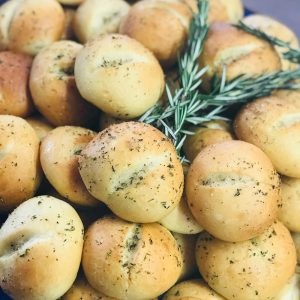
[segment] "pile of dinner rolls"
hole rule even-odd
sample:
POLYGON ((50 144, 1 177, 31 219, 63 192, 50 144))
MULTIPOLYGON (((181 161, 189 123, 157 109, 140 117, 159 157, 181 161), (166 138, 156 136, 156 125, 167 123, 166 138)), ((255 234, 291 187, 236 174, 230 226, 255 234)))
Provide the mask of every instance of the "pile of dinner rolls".
MULTIPOLYGON (((0 6, 0 288, 0 299, 29 300, 148 300, 153 299, 176 300, 300 300, 300 240, 300 91, 277 91, 270 96, 252 101, 240 108, 233 121, 214 120, 188 129, 194 133, 185 140, 183 150, 190 164, 182 163, 173 144, 164 133, 150 125, 138 121, 141 116, 157 103, 166 103, 165 81, 172 79, 177 87, 176 61, 179 53, 184 52, 193 15, 198 11, 197 0, 142 0, 138 1, 110 0, 11 0, 0 6)), ((209 31, 199 63, 200 67, 210 67, 203 77, 202 92, 210 92, 212 78, 221 76, 226 64, 228 81, 243 74, 252 76, 300 67, 286 60, 283 51, 231 25, 242 19, 245 23, 275 36, 299 48, 298 39, 289 28, 268 16, 253 15, 243 19, 244 10, 241 0, 209 0, 209 31)))

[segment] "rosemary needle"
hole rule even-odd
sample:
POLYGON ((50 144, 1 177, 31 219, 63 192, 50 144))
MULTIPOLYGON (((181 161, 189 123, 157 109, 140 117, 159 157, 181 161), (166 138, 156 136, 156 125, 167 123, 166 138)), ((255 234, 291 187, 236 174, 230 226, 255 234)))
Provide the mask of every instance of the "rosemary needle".
POLYGON ((282 54, 284 58, 296 64, 300 64, 300 50, 295 48, 292 48, 289 43, 283 41, 273 36, 271 36, 257 29, 250 27, 244 23, 240 21, 239 24, 235 25, 236 27, 249 33, 259 38, 267 41, 272 44, 272 45, 277 46, 284 48, 286 48, 286 52, 282 54))

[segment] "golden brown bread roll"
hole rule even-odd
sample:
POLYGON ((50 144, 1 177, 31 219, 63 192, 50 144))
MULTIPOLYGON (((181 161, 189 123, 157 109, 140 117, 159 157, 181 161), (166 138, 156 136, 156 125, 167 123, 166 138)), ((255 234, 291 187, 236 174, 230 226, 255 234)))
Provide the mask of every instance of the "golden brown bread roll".
POLYGON ((192 131, 196 134, 187 137, 183 145, 183 149, 187 159, 193 161, 201 150, 210 145, 213 144, 225 141, 233 140, 233 136, 230 131, 230 125, 224 121, 220 120, 216 120, 214 121, 206 122, 200 125, 201 127, 196 128, 192 131))
POLYGON ((170 67, 176 62, 178 53, 183 49, 187 38, 189 26, 192 16, 192 11, 188 5, 185 2, 177 0, 170 1, 166 0, 142 0, 134 4, 129 11, 128 15, 122 20, 120 27, 120 33, 125 34, 137 40, 154 53, 154 54, 163 66, 170 67))
POLYGON ((0 115, 0 184, 1 188, 0 193, 0 212, 8 212, 24 201, 32 197, 35 193, 41 181, 41 171, 39 159, 39 140, 33 128, 23 119, 18 117, 6 115, 0 115))
POLYGON ((53 129, 53 127, 46 119, 39 115, 31 117, 25 119, 32 127, 35 131, 40 140, 42 141, 47 134, 53 129))
POLYGON ((32 58, 29 56, 23 54, 19 54, 8 51, 3 51, 5 52, 0 52, 0 61, 1 65, 0 72, 0 114, 6 114, 13 115, 21 117, 27 117, 33 112, 34 108, 28 87, 30 70, 32 62, 32 58))
POLYGON ((300 93, 296 91, 286 92, 284 91, 272 96, 259 99, 244 106, 235 119, 235 132, 238 138, 251 143, 262 149, 268 156, 279 173, 291 177, 300 178, 300 158, 299 154, 300 132, 300 93))
POLYGON ((300 213, 300 179, 286 177, 282 177, 281 190, 282 200, 282 204, 279 209, 279 213, 278 217, 281 222, 291 231, 300 233, 300 217, 299 219, 300 213))
POLYGON ((96 133, 90 130, 81 127, 69 126, 65 126, 61 127, 58 127, 51 131, 44 139, 41 144, 40 157, 42 167, 46 177, 56 190, 64 197, 73 203, 85 206, 96 206, 100 203, 87 190, 82 180, 78 170, 78 158, 82 150, 96 135, 96 133))
POLYGON ((46 48, 37 55, 33 62, 30 78, 30 88, 34 102, 37 108, 46 119, 54 125, 58 126, 69 125, 84 125, 91 121, 97 114, 97 110, 81 97, 76 86, 74 75, 74 62, 76 56, 82 48, 82 45, 71 41, 59 41, 46 48))
MULTIPOLYGON (((260 30, 270 35, 280 39, 290 44, 291 47, 299 49, 299 43, 298 39, 296 35, 292 30, 282 23, 268 16, 256 14, 245 17, 242 21, 249 26, 260 30)), ((282 69, 285 70, 292 69, 296 69, 297 65, 285 59, 284 59, 283 55, 286 51, 286 49, 275 45, 276 52, 277 51, 281 58, 282 69)))
POLYGON ((62 298, 62 300, 118 300, 118 299, 107 296, 102 293, 97 291, 89 284, 85 278, 80 278, 75 281, 75 282, 70 289, 62 298))
POLYGON ((77 213, 70 205, 65 202, 49 196, 40 196, 28 200, 20 205, 8 218, 0 230, 0 276, 1 280, 0 285, 3 290, 14 299, 27 300, 37 300, 39 299, 50 300, 56 299, 63 295, 71 286, 75 279, 79 268, 83 244, 83 228, 82 223, 77 213))
POLYGON ((75 15, 73 27, 77 37, 82 43, 86 43, 88 41, 100 35, 111 33, 117 33, 119 28, 120 23, 122 18, 128 13, 130 6, 126 1, 122 0, 85 0, 80 6, 77 10, 75 15))
POLYGON ((76 83, 80 92, 83 97, 105 112, 115 117, 129 119, 134 118, 141 115, 145 112, 157 102, 162 94, 164 87, 164 79, 163 72, 158 62, 150 51, 134 40, 128 37, 116 34, 111 35, 105 35, 87 43, 76 58, 75 67, 75 75, 76 83))
POLYGON ((169 214, 159 221, 160 225, 161 224, 169 230, 178 233, 185 234, 187 235, 200 233, 203 229, 197 222, 193 216, 191 212, 186 199, 185 192, 184 192, 182 197, 179 203, 169 214))
POLYGON ((35 55, 44 48, 56 41, 60 39, 63 31, 64 23, 64 13, 60 4, 54 0, 12 0, 7 2, 0 7, 0 49, 9 49, 18 52, 22 52, 31 55, 35 55))
POLYGON ((271 299, 278 294, 294 273, 296 264, 296 251, 290 234, 286 227, 279 222, 276 222, 262 234, 250 240, 236 243, 231 243, 218 240, 207 234, 203 234, 199 237, 196 248, 196 259, 201 274, 211 287, 221 295, 230 300, 260 300, 271 299))
POLYGON ((203 51, 199 61, 201 67, 209 66, 209 70, 203 76, 204 83, 203 88, 208 89, 213 76, 221 77, 223 70, 225 64, 226 66, 226 79, 231 80, 243 74, 254 76, 281 70, 281 63, 280 58, 276 51, 269 43, 231 25, 224 23, 215 23, 211 25, 206 41, 205 39, 203 51))
POLYGON ((194 280, 190 280, 182 282, 178 284, 173 287, 164 295, 163 300, 224 300, 226 299, 219 295, 208 286, 203 280, 199 279, 192 279, 194 280))
MULTIPOLYGON (((244 14, 244 10, 242 1, 240 0, 209 0, 208 24, 209 23, 210 24, 214 22, 219 22, 236 23, 242 18, 244 14)), ((197 0, 183 0, 192 8, 193 12, 197 12, 198 10, 197 4, 197 0)))
POLYGON ((181 199, 183 187, 183 171, 173 144, 163 133, 151 126, 143 123, 133 122, 124 122, 110 127, 100 133, 91 141, 81 153, 79 159, 79 172, 89 192, 96 198, 102 201, 117 215, 122 218, 133 222, 146 223, 159 221, 173 210, 181 199))
POLYGON ((182 257, 182 268, 181 273, 178 279, 178 282, 182 281, 182 280, 190 278, 198 272, 195 256, 195 251, 196 243, 198 235, 186 235, 172 232, 172 234, 176 241, 182 257))
POLYGON ((88 281, 93 288, 111 297, 130 300, 154 298, 161 294, 171 287, 177 280, 181 271, 182 265, 182 259, 175 240, 169 231, 162 226, 156 223, 150 224, 138 224, 126 222, 113 216, 108 216, 97 221, 89 228, 85 236, 82 264, 88 281))
POLYGON ((222 240, 234 242, 248 240, 260 234, 271 225, 276 218, 280 201, 280 184, 279 177, 269 159, 260 149, 253 145, 240 141, 229 141, 209 146, 202 150, 193 162, 189 170, 186 182, 186 191, 188 203, 192 213, 200 225, 207 231, 214 236, 222 240))

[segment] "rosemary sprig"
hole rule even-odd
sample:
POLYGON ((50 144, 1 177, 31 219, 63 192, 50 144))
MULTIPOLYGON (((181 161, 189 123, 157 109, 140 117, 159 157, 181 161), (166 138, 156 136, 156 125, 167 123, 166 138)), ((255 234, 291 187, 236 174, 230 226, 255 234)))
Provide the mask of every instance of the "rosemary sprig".
POLYGON ((212 91, 209 95, 200 93, 199 88, 202 82, 201 78, 208 68, 200 69, 198 60, 202 52, 204 43, 209 29, 207 22, 208 10, 208 0, 198 0, 198 12, 194 16, 190 26, 190 32, 186 51, 178 60, 180 88, 176 89, 174 94, 167 84, 166 89, 168 101, 167 105, 158 104, 153 107, 140 118, 140 121, 151 124, 165 133, 173 142, 182 161, 186 161, 182 152, 182 146, 187 136, 194 134, 189 129, 191 125, 199 125, 204 122, 214 119, 225 119, 223 113, 234 104, 238 103, 242 104, 248 102, 257 98, 269 95, 275 90, 284 89, 293 89, 300 88, 300 84, 293 83, 293 80, 300 78, 300 69, 289 71, 282 71, 255 77, 244 75, 238 77, 226 83, 226 66, 224 66, 223 73, 221 79, 215 78, 212 84, 212 91))
POLYGON ((299 64, 300 64, 300 50, 295 48, 292 48, 289 43, 283 41, 273 36, 271 36, 257 29, 251 27, 240 21, 239 24, 235 25, 236 27, 256 36, 261 39, 265 40, 272 44, 272 45, 277 46, 284 48, 286 48, 286 52, 282 54, 284 58, 294 63, 299 64))

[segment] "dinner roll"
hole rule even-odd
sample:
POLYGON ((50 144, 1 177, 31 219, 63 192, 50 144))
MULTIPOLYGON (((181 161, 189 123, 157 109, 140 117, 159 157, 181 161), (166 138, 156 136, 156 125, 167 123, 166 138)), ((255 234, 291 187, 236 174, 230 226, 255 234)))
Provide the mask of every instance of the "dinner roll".
POLYGON ((37 115, 37 116, 30 117, 25 120, 32 126, 40 140, 42 141, 47 134, 53 129, 52 125, 44 118, 41 116, 37 115))
POLYGON ((132 222, 147 223, 159 221, 173 210, 181 199, 183 188, 183 171, 175 149, 172 143, 163 133, 151 126, 143 123, 133 122, 126 122, 111 126, 101 132, 84 148, 79 157, 79 172, 89 192, 96 198, 104 202, 115 214, 124 219, 132 222))
POLYGON ((282 204, 279 209, 279 220, 291 231, 300 233, 300 217, 299 219, 300 213, 300 179, 286 177, 282 177, 281 189, 282 199, 282 204))
POLYGON ((83 269, 88 281, 94 289, 107 295, 114 298, 131 300, 140 299, 150 299, 156 297, 164 292, 171 287, 175 283, 179 276, 182 268, 182 259, 175 240, 169 231, 162 226, 156 223, 148 224, 137 224, 127 222, 112 216, 108 216, 97 221, 89 228, 85 236, 83 255, 82 261, 83 269))
POLYGON ((77 10, 75 15, 73 27, 77 37, 83 44, 90 40, 102 34, 113 33, 117 33, 119 28, 120 23, 122 18, 128 13, 130 6, 125 0, 85 0, 80 6, 77 10))
POLYGON ((188 35, 189 25, 192 18, 192 11, 184 1, 176 0, 141 0, 134 4, 127 15, 121 23, 120 28, 120 33, 125 34, 135 39, 151 50, 163 66, 170 67, 176 62, 178 54, 184 47, 188 35))
POLYGON ((182 257, 182 268, 181 273, 178 279, 178 281, 182 281, 182 280, 190 278, 194 275, 198 273, 197 270, 198 272, 195 256, 195 250, 197 238, 199 236, 195 235, 187 235, 175 233, 173 232, 172 234, 176 241, 182 257))
POLYGON ((288 230, 279 222, 275 222, 271 227, 255 238, 244 242, 232 243, 221 241, 207 234, 203 234, 199 237, 196 248, 196 258, 199 269, 202 276, 215 291, 229 300, 260 300, 271 299, 278 294, 294 273, 296 264, 296 253, 292 238, 288 230))
POLYGON ((62 298, 62 300, 118 300, 118 299, 107 296, 102 293, 97 291, 89 284, 85 278, 80 278, 75 281, 75 282, 70 289, 62 298))
POLYGON ((201 68, 208 65, 209 69, 202 78, 204 81, 203 88, 208 89, 210 84, 211 79, 215 76, 221 78, 225 64, 226 66, 226 79, 231 80, 241 75, 245 74, 251 76, 256 76, 281 70, 281 64, 279 56, 273 47, 269 43, 231 25, 224 23, 215 23, 210 26, 210 29, 208 35, 205 41, 203 51, 199 60, 201 68))
POLYGON ((164 77, 162 69, 152 53, 135 40, 125 36, 116 34, 112 35, 105 35, 87 43, 85 47, 80 51, 76 59, 75 66, 75 76, 77 85, 80 92, 83 97, 105 112, 115 117, 130 119, 141 115, 145 112, 157 102, 162 94, 164 87, 164 77))
POLYGON ((171 231, 178 233, 185 234, 195 234, 200 233, 203 229, 197 222, 193 216, 188 206, 185 194, 184 192, 183 195, 179 203, 169 214, 159 221, 162 225, 171 231))
MULTIPOLYGON (((290 44, 291 47, 299 49, 299 43, 298 39, 296 35, 292 30, 282 23, 268 16, 256 14, 245 17, 243 20, 244 23, 249 26, 260 30, 266 33, 271 36, 273 36, 286 42, 290 44)), ((282 68, 283 70, 294 69, 298 66, 285 59, 283 55, 286 51, 284 47, 274 46, 279 55, 281 59, 282 68)))
POLYGON ((224 300, 226 299, 219 295, 208 286, 203 280, 199 279, 192 279, 194 280, 189 280, 178 284, 173 287, 167 292, 163 298, 163 300, 224 300))
POLYGON ((35 105, 40 112, 48 121, 57 126, 70 125, 84 125, 91 121, 97 114, 97 110, 82 98, 77 89, 74 77, 74 62, 76 56, 82 48, 82 45, 71 41, 58 41, 40 52, 35 58, 33 62, 30 78, 30 88, 35 105))
POLYGON ((32 62, 32 58, 29 56, 23 54, 19 54, 8 51, 3 51, 5 52, 0 52, 0 61, 1 65, 0 72, 0 114, 4 114, 13 115, 21 117, 27 117, 32 113, 34 109, 28 86, 30 69, 32 62))
POLYGON ((298 233, 292 233, 292 237, 296 248, 297 254, 297 260, 299 266, 300 264, 300 234, 298 233))
MULTIPOLYGON (((244 11, 243 4, 241 0, 209 0, 208 23, 210 24, 214 22, 218 22, 237 23, 244 15, 244 11)), ((193 12, 197 12, 198 10, 197 4, 197 0, 183 0, 192 8, 193 12)))
POLYGON ((18 52, 22 52, 31 55, 36 55, 39 51, 53 43, 54 41, 59 40, 62 34, 64 25, 64 13, 60 4, 54 0, 21 0, 12 0, 7 2, 0 7, 0 49, 9 49, 18 52))
POLYGON ((187 137, 183 145, 183 149, 187 159, 193 161, 201 150, 207 146, 217 143, 225 141, 233 140, 233 136, 230 131, 230 125, 224 121, 220 120, 212 120, 214 121, 205 122, 199 127, 193 129, 194 135, 187 136, 187 137))
POLYGON ((280 292, 274 299, 275 300, 299 300, 300 298, 300 275, 298 274, 294 274, 280 292))
POLYGON ((39 140, 33 128, 23 119, 18 117, 6 115, 0 115, 0 187, 0 212, 9 212, 21 203, 34 195, 41 181, 41 170, 39 160, 39 140))
POLYGON ((273 223, 277 216, 278 206, 280 203, 280 186, 279 177, 272 165, 269 159, 260 149, 253 145, 240 141, 229 141, 209 146, 202 150, 193 162, 189 170, 186 182, 186 190, 188 203, 192 213, 199 224, 207 231, 214 236, 222 240, 233 242, 248 240, 260 234, 273 223))
POLYGON ((47 178, 53 187, 64 197, 73 203, 85 206, 95 206, 99 203, 87 190, 82 180, 78 170, 78 157, 82 150, 96 135, 96 133, 90 130, 81 127, 69 126, 65 126, 63 127, 58 127, 51 131, 42 141, 40 157, 43 170, 47 178))
POLYGON ((62 296, 72 285, 76 277, 80 263, 83 244, 83 228, 82 223, 77 213, 70 205, 65 202, 49 196, 40 196, 28 200, 20 205, 8 218, 0 230, 0 286, 6 293, 14 299, 35 300, 39 299, 48 300, 56 299, 62 296))
POLYGON ((265 97, 245 105, 236 118, 235 123, 235 132, 238 138, 253 144, 262 149, 268 156, 279 173, 291 177, 300 178, 300 157, 299 153, 300 135, 300 92, 285 92, 274 96, 265 97))

